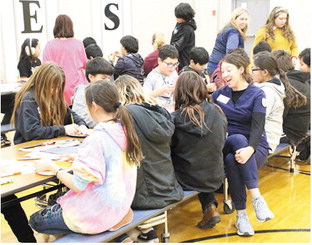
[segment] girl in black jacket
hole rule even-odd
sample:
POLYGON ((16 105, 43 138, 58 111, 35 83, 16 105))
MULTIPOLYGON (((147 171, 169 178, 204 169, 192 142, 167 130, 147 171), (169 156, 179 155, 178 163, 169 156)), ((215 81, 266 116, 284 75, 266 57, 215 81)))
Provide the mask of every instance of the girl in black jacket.
POLYGON ((201 78, 195 72, 187 71, 181 74, 177 81, 174 93, 175 107, 175 112, 171 113, 174 119, 175 131, 172 140, 171 154, 174 167, 177 178, 184 190, 192 190, 201 192, 198 196, 201 203, 204 214, 202 220, 196 225, 202 229, 214 227, 217 223, 221 221, 217 208, 218 204, 214 196, 214 192, 221 186, 224 176, 223 156, 222 151, 225 140, 227 124, 224 114, 219 107, 209 101, 209 97, 207 87, 201 78))

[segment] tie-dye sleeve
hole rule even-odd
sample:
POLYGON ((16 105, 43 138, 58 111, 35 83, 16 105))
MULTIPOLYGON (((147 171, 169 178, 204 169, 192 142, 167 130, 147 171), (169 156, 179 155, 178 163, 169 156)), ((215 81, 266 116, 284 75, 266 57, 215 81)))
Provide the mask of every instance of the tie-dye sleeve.
POLYGON ((103 184, 105 177, 105 173, 106 167, 104 153, 104 147, 101 141, 101 137, 94 137, 97 135, 91 135, 85 139, 78 152, 78 155, 72 167, 75 175, 84 180, 88 182, 96 182, 96 184, 103 184))

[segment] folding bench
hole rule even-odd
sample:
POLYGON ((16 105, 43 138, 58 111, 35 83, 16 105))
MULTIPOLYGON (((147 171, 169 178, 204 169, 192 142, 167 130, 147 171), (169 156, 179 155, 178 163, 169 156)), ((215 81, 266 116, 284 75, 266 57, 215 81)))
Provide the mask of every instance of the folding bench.
POLYGON ((195 196, 200 192, 192 191, 184 191, 184 198, 179 202, 171 204, 165 207, 160 209, 140 210, 133 210, 134 215, 133 219, 131 223, 115 231, 106 231, 102 233, 93 235, 81 234, 75 233, 71 233, 67 234, 60 238, 52 242, 57 243, 89 243, 108 242, 121 235, 131 230, 137 228, 135 227, 147 228, 163 223, 165 224, 165 228, 161 238, 162 242, 169 242, 170 233, 168 229, 167 210, 172 208, 180 204, 194 196, 195 196))
POLYGON ((5 125, 1 125, 1 133, 5 134, 6 133, 10 131, 14 131, 16 129, 9 124, 3 124, 5 125))

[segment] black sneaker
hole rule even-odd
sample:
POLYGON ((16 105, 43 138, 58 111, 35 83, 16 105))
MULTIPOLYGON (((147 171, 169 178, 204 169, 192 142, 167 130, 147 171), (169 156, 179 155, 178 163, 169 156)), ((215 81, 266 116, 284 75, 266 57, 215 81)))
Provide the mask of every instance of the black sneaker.
POLYGON ((159 243, 159 240, 155 231, 156 230, 150 230, 149 232, 145 233, 141 233, 138 237, 138 241, 144 243, 159 243))

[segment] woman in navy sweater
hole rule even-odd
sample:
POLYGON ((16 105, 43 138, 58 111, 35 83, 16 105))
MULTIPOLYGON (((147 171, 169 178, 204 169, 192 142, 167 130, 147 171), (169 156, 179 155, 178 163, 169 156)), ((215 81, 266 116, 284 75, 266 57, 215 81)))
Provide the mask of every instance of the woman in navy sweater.
POLYGON ((269 146, 267 142, 264 130, 266 107, 266 100, 264 92, 259 88, 253 85, 249 84, 250 80, 249 76, 246 72, 246 69, 249 64, 249 58, 245 51, 228 53, 222 61, 221 69, 223 78, 227 85, 214 92, 212 96, 215 102, 221 107, 227 118, 228 122, 228 134, 223 151, 224 162, 226 175, 229 181, 230 191, 231 196, 237 211, 237 218, 236 225, 238 235, 249 236, 254 235, 254 230, 249 222, 246 210, 246 187, 250 192, 252 199, 252 203, 255 210, 258 221, 263 222, 271 219, 275 216, 269 209, 264 199, 261 195, 258 185, 258 176, 257 169, 265 163, 268 153, 269 146))
POLYGON ((218 33, 214 47, 209 60, 207 69, 207 73, 211 76, 213 72, 217 69, 219 63, 222 59, 230 50, 238 48, 244 48, 244 42, 246 38, 246 34, 248 26, 248 13, 246 9, 242 8, 237 8, 232 12, 232 16, 230 22, 224 26, 222 30, 218 33))

